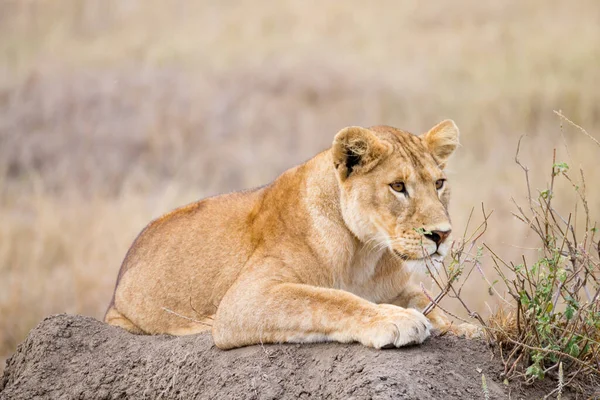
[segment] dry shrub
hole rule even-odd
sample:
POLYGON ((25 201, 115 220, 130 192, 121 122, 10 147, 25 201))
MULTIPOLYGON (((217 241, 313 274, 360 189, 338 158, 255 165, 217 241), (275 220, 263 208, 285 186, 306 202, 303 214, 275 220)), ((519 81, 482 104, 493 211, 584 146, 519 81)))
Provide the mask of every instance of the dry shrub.
MULTIPOLYGON (((528 227, 538 239, 538 246, 534 254, 523 254, 519 262, 507 261, 496 253, 492 247, 484 244, 473 251, 481 235, 458 244, 449 265, 442 269, 445 286, 438 284, 439 294, 424 311, 436 307, 444 296, 459 300, 470 316, 478 319, 492 345, 498 348, 504 367, 503 375, 506 379, 521 380, 528 385, 549 375, 560 381, 556 389, 547 395, 560 394, 564 387, 583 385, 598 385, 600 376, 600 244, 597 233, 598 229, 590 210, 586 195, 586 181, 583 169, 574 173, 567 162, 557 162, 555 150, 547 188, 533 193, 529 169, 519 158, 520 140, 514 160, 524 172, 527 190, 525 206, 513 200, 516 209, 514 216, 528 227), (460 291, 475 266, 489 285, 489 290, 499 295, 501 299, 496 312, 486 321, 470 310, 466 302, 461 299, 460 291), (561 210, 554 205, 558 197, 569 194, 568 189, 556 190, 560 179, 566 182, 576 196, 571 209, 561 210), (498 278, 491 283, 479 266, 484 251, 490 254, 498 278), (472 265, 458 288, 459 279, 468 264, 472 265), (507 293, 503 297, 499 291, 507 293)), ((558 112, 561 120, 573 125, 600 147, 600 143, 583 129, 558 112)), ((484 213, 484 223, 486 227, 489 216, 484 213)))
MULTIPOLYGON (((512 199, 515 209, 514 215, 538 238, 538 246, 529 254, 523 254, 518 263, 507 261, 481 239, 487 229, 490 216, 482 206, 483 223, 468 236, 466 229, 462 239, 454 243, 449 261, 439 270, 428 262, 428 272, 438 293, 435 298, 421 285, 431 302, 423 311, 425 315, 438 306, 458 320, 469 322, 444 308, 440 303, 445 299, 455 299, 469 316, 479 322, 490 344, 497 348, 504 367, 503 378, 530 384, 549 375, 558 380, 556 389, 547 394, 546 398, 556 394, 560 398, 565 387, 573 387, 587 393, 600 382, 600 242, 597 234, 598 228, 589 207, 584 169, 574 173, 567 162, 558 162, 554 151, 548 184, 545 189, 533 192, 529 169, 519 158, 521 143, 519 139, 515 161, 524 173, 527 193, 525 206, 512 199), (498 296, 500 302, 487 320, 471 309, 470 301, 461 296, 461 291, 476 268, 487 284, 489 292, 498 296), (491 281, 481 267, 481 261, 486 253, 494 264, 497 279, 491 281), (561 209, 555 205, 559 198, 570 193, 575 193, 575 201, 570 208, 561 209), (559 190, 560 179, 567 185, 559 190)), ((596 146, 600 147, 600 142, 586 131, 559 112, 555 112, 563 121, 578 129, 596 146)))
MULTIPOLYGON (((506 262, 491 250, 496 269, 506 287, 511 305, 511 311, 501 311, 492 318, 494 328, 487 330, 502 350, 506 377, 523 376, 528 382, 552 372, 557 375, 561 363, 568 379, 567 386, 576 378, 587 374, 600 376, 600 253, 596 223, 592 219, 586 196, 586 183, 583 169, 574 175, 566 162, 557 162, 555 152, 548 187, 536 194, 532 193, 529 177, 529 169, 520 162, 517 151, 516 161, 523 169, 528 188, 527 205, 516 204, 515 216, 530 228, 539 239, 538 256, 532 261, 528 261, 524 255, 521 263, 506 262), (570 183, 578 197, 574 207, 565 214, 553 205, 555 198, 565 194, 555 190, 555 181, 563 179, 570 183)), ((578 127, 589 137, 600 147, 600 143, 585 131, 578 127)), ((572 124, 573 123, 560 114, 561 118, 572 124)))

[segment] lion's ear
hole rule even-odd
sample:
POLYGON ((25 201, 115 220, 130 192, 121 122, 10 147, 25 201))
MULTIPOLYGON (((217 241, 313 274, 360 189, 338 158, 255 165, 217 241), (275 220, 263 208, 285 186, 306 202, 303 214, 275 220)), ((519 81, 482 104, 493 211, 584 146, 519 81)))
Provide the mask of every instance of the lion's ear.
POLYGON ((420 136, 424 141, 427 148, 431 152, 441 168, 444 168, 448 159, 452 154, 459 144, 459 130, 453 120, 444 120, 432 128, 426 133, 420 136))
POLYGON ((349 177, 352 174, 364 173, 367 172, 376 166, 378 162, 391 152, 391 146, 387 143, 381 140, 369 130, 361 127, 352 126, 343 129, 335 136, 332 147, 332 153, 334 165, 339 174, 342 181, 349 177))

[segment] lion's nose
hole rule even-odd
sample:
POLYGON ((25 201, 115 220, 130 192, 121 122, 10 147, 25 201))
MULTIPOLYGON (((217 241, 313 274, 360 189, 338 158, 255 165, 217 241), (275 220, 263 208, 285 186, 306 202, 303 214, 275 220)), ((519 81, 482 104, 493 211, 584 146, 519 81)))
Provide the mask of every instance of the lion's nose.
POLYGON ((429 233, 426 233, 424 236, 436 243, 437 247, 439 247, 441 243, 443 243, 448 236, 450 235, 451 231, 451 230, 442 231, 438 230, 434 230, 429 233))

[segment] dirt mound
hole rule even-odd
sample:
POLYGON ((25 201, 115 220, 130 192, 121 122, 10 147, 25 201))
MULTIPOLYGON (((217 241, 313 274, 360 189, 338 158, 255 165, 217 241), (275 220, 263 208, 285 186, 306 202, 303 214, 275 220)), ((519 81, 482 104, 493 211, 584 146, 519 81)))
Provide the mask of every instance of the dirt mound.
MULTIPOLYGON (((285 398, 404 399, 484 399, 481 375, 485 374, 490 399, 507 398, 510 388, 498 380, 500 370, 497 362, 491 360, 491 353, 484 343, 446 336, 431 339, 422 346, 393 350, 378 351, 355 344, 271 345, 248 347, 223 352, 215 347, 209 334, 183 337, 157 336, 136 336, 88 317, 64 315, 45 318, 30 334, 8 361, 0 386, 0 399, 59 398, 63 399, 166 398, 224 398, 281 399, 285 398)), ((553 388, 549 386, 518 393, 512 388, 514 398, 539 398, 553 388)))

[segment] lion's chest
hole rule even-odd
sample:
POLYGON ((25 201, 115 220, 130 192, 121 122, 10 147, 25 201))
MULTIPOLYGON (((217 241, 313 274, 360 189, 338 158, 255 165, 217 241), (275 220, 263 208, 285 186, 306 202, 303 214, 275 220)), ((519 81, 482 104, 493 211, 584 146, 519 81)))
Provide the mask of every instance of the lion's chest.
POLYGON ((382 259, 386 249, 380 250, 369 248, 363 248, 356 252, 353 258, 347 262, 340 277, 337 280, 338 284, 338 288, 352 293, 358 296, 375 303, 387 302, 397 297, 400 293, 397 277, 389 273, 382 273, 381 269, 382 259))

